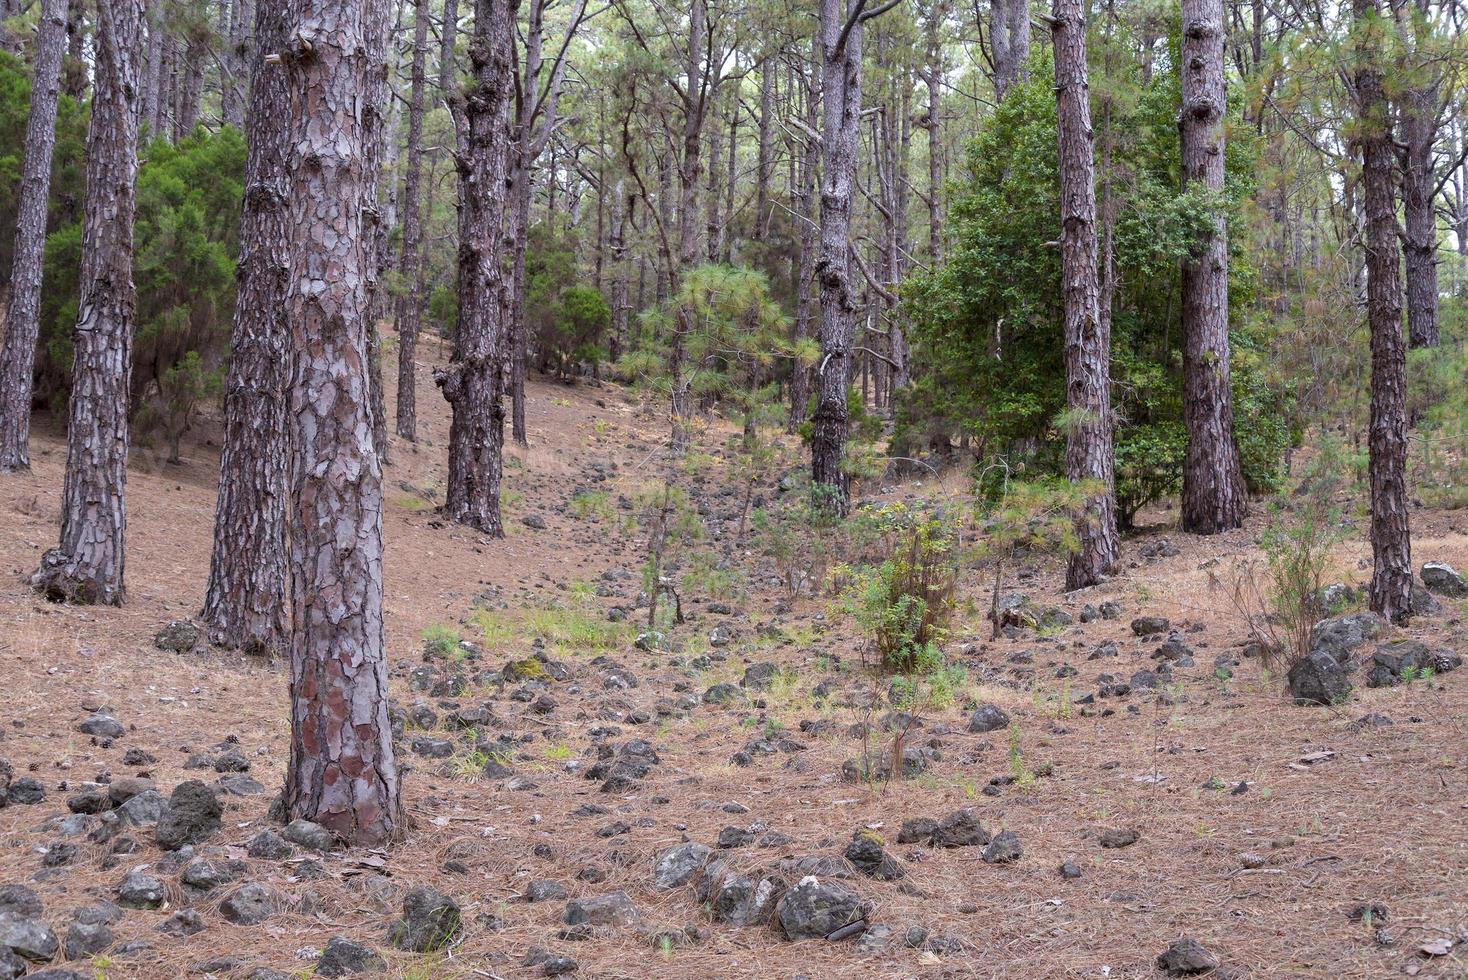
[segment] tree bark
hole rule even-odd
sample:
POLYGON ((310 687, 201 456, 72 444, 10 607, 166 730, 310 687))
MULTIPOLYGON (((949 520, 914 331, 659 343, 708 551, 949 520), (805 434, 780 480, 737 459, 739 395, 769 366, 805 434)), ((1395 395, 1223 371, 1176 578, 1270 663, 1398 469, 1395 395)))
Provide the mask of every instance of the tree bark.
POLYGON ((1413 39, 1404 73, 1411 81, 1400 97, 1403 231, 1406 281, 1406 300, 1409 343, 1412 348, 1437 347, 1441 341, 1438 321, 1437 220, 1434 207, 1436 175, 1434 152, 1438 127, 1441 75, 1435 64, 1425 63, 1432 54, 1420 35, 1431 35, 1431 12, 1425 0, 1414 3, 1399 2, 1399 20, 1405 21, 1402 32, 1413 39))
MULTIPOLYGON (((815 336, 812 324, 815 316, 813 284, 818 230, 815 202, 816 175, 821 145, 811 134, 802 137, 803 151, 799 159, 799 173, 794 192, 798 244, 794 336, 797 342, 815 336)), ((797 360, 793 363, 791 385, 791 404, 788 430, 793 433, 805 420, 814 379, 813 369, 797 360)), ((818 69, 823 45, 819 36, 812 44, 813 63, 805 79, 803 105, 806 127, 813 135, 818 121, 820 95, 814 82, 814 74, 818 69)))
POLYGON ((135 297, 132 272, 137 156, 137 98, 141 81, 142 0, 116 0, 98 5, 94 45, 94 88, 87 142, 86 192, 68 434, 68 448, 59 546, 46 553, 31 583, 53 601, 120 605, 124 596, 126 512, 125 499, 129 437, 127 425, 129 376, 135 297))
POLYGON ((927 88, 928 98, 927 113, 923 123, 928 132, 928 206, 930 263, 935 269, 942 259, 942 188, 941 171, 942 151, 941 100, 940 86, 943 74, 943 58, 941 38, 942 22, 946 14, 946 4, 935 3, 929 14, 926 33, 927 61, 922 76, 927 88))
POLYGON ((368 172, 372 74, 380 68, 381 45, 371 35, 385 29, 371 0, 292 0, 289 6, 289 46, 283 55, 290 95, 288 246, 291 266, 285 303, 290 327, 289 387, 291 574, 291 749, 283 801, 288 816, 316 821, 352 845, 382 844, 400 831, 399 778, 388 717, 388 682, 382 619, 382 473, 373 444, 367 370, 371 266, 371 211, 375 206, 375 182, 368 172))
POLYGON ((772 147, 772 102, 774 95, 775 71, 778 66, 776 59, 767 53, 760 65, 756 201, 756 211, 752 237, 755 242, 763 241, 767 237, 770 217, 768 185, 772 177, 773 162, 772 147))
POLYGON ((446 97, 451 94, 456 84, 456 70, 455 53, 458 29, 458 7, 457 0, 443 0, 443 21, 440 37, 439 70, 438 87, 446 97))
POLYGON ((850 271, 850 218, 861 113, 861 56, 863 27, 860 0, 851 12, 842 0, 821 0, 819 20, 822 46, 823 170, 821 193, 819 256, 813 269, 820 286, 820 333, 821 360, 817 372, 817 403, 812 422, 812 483, 829 487, 829 506, 843 517, 849 510, 850 479, 844 464, 849 421, 847 403, 857 307, 850 271))
POLYGON ((289 650, 286 596, 286 382, 289 326, 285 315, 289 272, 288 171, 291 95, 285 68, 271 59, 286 46, 287 11, 284 4, 260 2, 255 10, 247 116, 247 154, 235 304, 225 402, 225 427, 209 577, 201 616, 216 644, 266 656, 289 650))
POLYGON ((403 230, 399 267, 406 288, 398 303, 398 360, 396 430, 398 435, 411 441, 416 440, 416 351, 420 323, 422 272, 420 261, 421 241, 421 210, 419 204, 422 169, 422 139, 425 97, 428 15, 428 0, 415 0, 414 45, 411 69, 406 171, 403 196, 403 230))
POLYGON ((39 16, 32 62, 31 93, 17 204, 16 239, 11 275, 11 292, 3 344, 0 348, 0 473, 29 469, 28 445, 44 251, 62 57, 65 46, 67 0, 44 0, 39 16))
POLYGON ((1394 623, 1404 621, 1411 614, 1412 568, 1406 477, 1407 433, 1406 402, 1406 355, 1401 322, 1400 259, 1393 174, 1395 164, 1391 117, 1385 94, 1380 60, 1383 41, 1377 0, 1353 0, 1355 63, 1353 77, 1357 116, 1355 141, 1362 160, 1365 219, 1367 313, 1371 339, 1371 387, 1369 433, 1369 466, 1374 570, 1370 588, 1370 607, 1394 623))
POLYGON ((995 73, 994 84, 997 100, 1002 101, 1012 87, 1027 78, 1031 46, 1028 0, 991 0, 991 44, 995 73))
POLYGON ((448 369, 434 373, 452 412, 445 514, 494 538, 503 536, 499 501, 503 443, 503 371, 510 338, 506 321, 508 284, 503 265, 505 188, 508 169, 513 37, 517 0, 475 0, 475 24, 469 50, 472 78, 467 92, 454 99, 459 148, 459 309, 454 352, 448 369))
POLYGON ((393 217, 395 192, 391 182, 383 179, 387 141, 388 107, 392 97, 388 80, 387 50, 393 0, 365 0, 369 64, 370 68, 363 121, 364 127, 365 177, 371 186, 361 199, 365 208, 368 300, 366 310, 370 416, 374 447, 380 467, 389 464, 389 442, 382 365, 380 323, 386 314, 386 293, 382 281, 392 263, 388 237, 393 217))
MULTIPOLYGON (((1196 534, 1213 534, 1239 527, 1247 511, 1247 494, 1233 428, 1228 315, 1227 226, 1220 202, 1211 232, 1199 246, 1195 256, 1184 261, 1182 270, 1183 360, 1183 410, 1188 439, 1184 463, 1182 503, 1182 529, 1196 534)), ((1199 185, 1207 194, 1222 196, 1224 186, 1224 119, 1226 96, 1223 70, 1223 0, 1185 0, 1183 4, 1180 136, 1184 190, 1199 185)))
POLYGON ((71 0, 67 15, 67 53, 63 60, 61 91, 80 103, 86 101, 88 88, 88 64, 84 56, 85 52, 87 0, 71 0))
POLYGON ((1061 215, 1062 292, 1064 297, 1067 428, 1067 477, 1073 482, 1099 482, 1101 491, 1090 495, 1075 520, 1078 548, 1070 556, 1065 580, 1068 591, 1098 584, 1113 567, 1119 555, 1113 489, 1113 445, 1110 397, 1110 329, 1100 314, 1099 299, 1093 145, 1086 46, 1086 27, 1082 0, 1055 0, 1052 31, 1054 49, 1061 215))

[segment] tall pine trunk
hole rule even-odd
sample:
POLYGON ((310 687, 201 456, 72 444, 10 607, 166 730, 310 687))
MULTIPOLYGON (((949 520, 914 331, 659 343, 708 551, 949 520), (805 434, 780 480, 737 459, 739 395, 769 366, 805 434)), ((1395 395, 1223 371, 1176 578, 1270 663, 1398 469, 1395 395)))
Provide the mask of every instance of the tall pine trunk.
POLYGON ((1400 257, 1393 181, 1395 163, 1391 115, 1385 95, 1380 57, 1384 39, 1377 0, 1353 0, 1355 65, 1353 75, 1356 110, 1356 144, 1361 155, 1364 198, 1368 320, 1371 340, 1371 387, 1369 433, 1370 512, 1374 570, 1370 588, 1370 608, 1396 623, 1411 613, 1412 571, 1406 477, 1407 424, 1406 413, 1406 358, 1401 319, 1400 257))
MULTIPOLYGON (((818 229, 815 202, 816 175, 821 146, 813 135, 808 134, 801 138, 803 150, 797 161, 792 153, 792 165, 799 169, 793 192, 796 216, 798 251, 796 263, 796 297, 793 330, 796 342, 814 337, 815 299, 813 284, 818 229)), ((791 398, 788 429, 793 434, 805 420, 814 379, 814 369, 797 359, 793 362, 790 392, 791 398)), ((805 80, 803 110, 807 129, 814 134, 818 120, 819 94, 813 77, 819 65, 811 65, 805 80)), ((822 49, 822 40, 818 37, 813 40, 812 53, 818 62, 822 49)))
POLYGON ((421 256, 421 210, 419 205, 422 169, 422 140, 426 79, 427 33, 429 19, 428 0, 415 0, 414 45, 411 69, 406 171, 403 198, 403 230, 399 266, 406 288, 399 299, 397 316, 399 345, 397 386, 396 429, 399 436, 409 440, 416 440, 416 354, 420 320, 422 279, 421 256))
POLYGON ((458 316, 454 350, 449 367, 434 376, 451 408, 448 482, 445 511, 449 518, 495 537, 503 536, 499 497, 502 468, 504 405, 504 369, 510 338, 506 322, 508 282, 502 260, 505 189, 508 163, 515 0, 476 0, 474 32, 469 49, 472 76, 467 92, 454 99, 460 162, 458 316))
MULTIPOLYGON (((1239 527, 1247 511, 1247 494, 1233 428, 1228 311, 1227 226, 1220 204, 1211 231, 1182 269, 1183 356, 1183 414, 1187 434, 1182 493, 1182 529, 1199 534, 1212 534, 1239 527)), ((1184 190, 1197 186, 1211 195, 1222 195, 1224 184, 1224 120, 1226 97, 1223 67, 1223 0, 1183 0, 1180 136, 1184 190)))
POLYGON ((844 516, 849 508, 850 479, 844 464, 849 422, 847 402, 857 309, 855 292, 851 280, 849 230, 861 112, 861 57, 863 26, 860 14, 849 15, 842 0, 821 0, 819 20, 822 48, 823 167, 820 216, 820 245, 814 272, 820 287, 820 337, 821 359, 816 372, 817 402, 812 421, 812 482, 829 488, 829 506, 844 516))
POLYGON ((1064 297, 1067 428, 1067 476, 1072 482, 1099 482, 1099 492, 1090 495, 1075 522, 1078 546, 1068 561, 1066 587, 1072 590, 1098 584, 1119 558, 1113 490, 1113 445, 1110 397, 1110 329, 1100 312, 1099 298, 1093 148, 1084 10, 1081 0, 1055 0, 1053 29, 1061 212, 1062 293, 1064 297))
POLYGON ((1403 246, 1405 255, 1406 301, 1409 343, 1412 348, 1437 347, 1441 341, 1438 321, 1437 220, 1435 209, 1435 187, 1438 177, 1434 154, 1438 129, 1442 81, 1440 68, 1433 62, 1432 13, 1428 0, 1397 4, 1397 16, 1403 34, 1413 41, 1403 54, 1405 74, 1409 80, 1399 99, 1402 138, 1400 150, 1402 182, 1403 246))
POLYGON ((290 331, 290 390, 291 749, 283 801, 288 816, 316 821, 351 844, 378 844, 394 838, 401 827, 399 778, 388 717, 388 682, 382 619, 382 483, 370 418, 367 363, 371 268, 371 211, 375 206, 375 182, 368 172, 370 128, 368 99, 381 48, 372 35, 383 30, 376 4, 362 0, 292 0, 285 63, 290 96, 288 247, 291 267, 285 303, 290 331))
POLYGON ((285 69, 271 58, 286 45, 287 12, 282 4, 261 2, 256 6, 247 116, 247 153, 235 306, 225 401, 225 428, 209 578, 202 614, 214 643, 263 655, 287 651, 285 506, 286 502, 286 381, 289 326, 285 314, 289 256, 288 156, 291 96, 285 69))
POLYGON ((44 0, 37 28, 32 66, 31 95, 17 204, 16 239, 11 278, 11 299, 5 319, 4 343, 0 351, 0 472, 29 469, 28 447, 35 354, 38 337, 40 295, 62 58, 65 47, 67 0, 44 0))
POLYGON ((46 553, 31 583, 52 600, 118 605, 123 601, 126 519, 125 497, 129 440, 127 423, 128 391, 135 299, 132 271, 137 157, 137 95, 140 88, 142 0, 118 0, 98 5, 94 45, 94 88, 87 142, 86 197, 80 271, 80 297, 75 331, 66 470, 59 547, 46 553))

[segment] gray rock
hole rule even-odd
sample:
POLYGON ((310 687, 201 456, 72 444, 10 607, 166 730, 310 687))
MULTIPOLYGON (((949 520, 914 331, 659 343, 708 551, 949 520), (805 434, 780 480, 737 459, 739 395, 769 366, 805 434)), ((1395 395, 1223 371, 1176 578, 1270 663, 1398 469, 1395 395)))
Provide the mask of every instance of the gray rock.
POLYGON ((862 917, 862 904, 857 894, 839 884, 822 882, 814 876, 807 876, 782 896, 776 906, 776 917, 787 939, 792 940, 823 937, 862 917))
POLYGON ((932 842, 936 846, 949 848, 967 846, 980 846, 990 844, 990 837, 980 824, 977 813, 972 808, 963 808, 949 814, 940 820, 932 835, 932 842))
POLYGON ((938 821, 931 818, 921 817, 902 821, 897 838, 898 844, 920 843, 929 841, 938 827, 938 821))
POLYGON ((574 958, 563 955, 549 955, 540 963, 543 974, 548 977, 562 976, 573 973, 579 968, 579 964, 574 958))
POLYGON ((159 847, 165 850, 177 850, 186 845, 199 843, 207 839, 219 829, 222 807, 217 798, 207 785, 198 780, 189 780, 176 787, 170 796, 167 806, 158 820, 155 837, 159 847))
POLYGON ((710 913, 714 920, 741 927, 761 924, 770 920, 784 884, 772 877, 755 877, 729 872, 720 876, 710 891, 710 913))
POLYGON ((994 836, 982 854, 982 859, 985 863, 994 864, 1011 863, 1020 859, 1023 853, 1019 840, 1013 832, 1005 830, 994 836))
POLYGON ((625 891, 619 890, 600 896, 568 902, 563 917, 564 924, 572 926, 584 924, 595 927, 622 927, 634 925, 640 921, 641 914, 625 891))
POLYGON ((295 852, 295 848, 274 831, 269 829, 264 829, 254 836, 247 845, 247 852, 251 858, 266 860, 282 860, 290 856, 295 852))
POLYGON ((1128 828, 1109 828, 1100 834, 1100 843, 1103 848, 1118 849, 1130 846, 1140 840, 1140 833, 1134 829, 1128 828))
POLYGON ((702 697, 703 702, 707 704, 714 704, 726 706, 743 700, 745 696, 743 692, 738 686, 728 683, 719 683, 711 686, 706 690, 702 697))
POLYGON ((333 978, 352 975, 385 973, 387 969, 386 961, 369 947, 338 935, 329 940, 316 964, 315 976, 333 978))
POLYGON ((85 734, 101 738, 117 738, 122 736, 126 730, 122 724, 107 714, 99 713, 89 716, 78 724, 78 730, 85 734))
POLYGON ((6 946, 0 945, 0 980, 15 980, 25 974, 27 967, 26 962, 13 952, 6 946))
POLYGON ((1165 633, 1171 628, 1170 620, 1164 617, 1154 616, 1142 616, 1132 619, 1130 626, 1133 634, 1139 637, 1165 633))
POLYGON ((126 908, 141 909, 155 909, 161 906, 167 897, 167 891, 164 884, 159 878, 139 872, 131 872, 124 876, 116 889, 118 904, 126 908))
POLYGON ((1468 581, 1451 566, 1446 563, 1437 561, 1429 561, 1422 566, 1421 577, 1423 584, 1431 591, 1445 596, 1456 597, 1468 596, 1468 581))
POLYGON ((18 805, 37 805, 45 800, 45 790, 39 781, 30 777, 15 778, 9 785, 6 797, 7 804, 18 805))
POLYGON ((7 914, 24 918, 37 918, 43 914, 43 903, 35 891, 26 886, 18 884, 0 886, 0 914, 7 914))
POLYGON ((283 900, 279 893, 263 882, 244 882, 221 902, 219 908, 225 920, 237 925, 254 925, 267 920, 282 910, 283 900))
POLYGON ((1188 976, 1200 974, 1216 969, 1220 966, 1220 960, 1195 940, 1188 937, 1183 937, 1172 943, 1167 950, 1157 957, 1156 963, 1157 967, 1172 976, 1188 976))
POLYGON ((199 913, 191 909, 182 909, 175 912, 157 927, 156 931, 173 936, 183 938, 197 934, 205 929, 205 924, 199 913))
POLYGON ((179 879, 185 886, 202 892, 206 892, 234 880, 243 865, 237 862, 238 867, 228 863, 202 860, 195 860, 185 867, 179 879))
POLYGON ((179 653, 188 653, 197 645, 200 635, 199 628, 189 620, 171 620, 155 634, 154 641, 156 647, 162 650, 179 653))
POLYGON ((970 717, 967 730, 971 733, 986 733, 1009 728, 1010 718, 1002 709, 992 704, 984 704, 975 710, 970 717))
POLYGON ((336 844, 335 835, 323 826, 308 820, 298 818, 290 822, 282 833, 284 839, 300 846, 320 852, 330 851, 336 844))
POLYGON ((750 665, 746 670, 741 681, 741 686, 753 690, 763 691, 771 687, 778 672, 776 665, 767 661, 750 665))
POLYGON ((449 945, 459 937, 461 930, 461 914, 459 906, 449 897, 428 886, 420 885, 411 889, 403 900, 403 919, 390 926, 387 940, 396 948, 419 953, 437 951, 449 945))
POLYGON ((155 790, 147 790, 136 795, 119 806, 116 811, 120 821, 125 826, 137 828, 152 827, 158 823, 167 805, 167 801, 155 790))
POLYGON ((1330 654, 1321 650, 1316 650, 1294 664, 1287 674, 1287 685, 1290 696, 1297 704, 1332 705, 1345 696, 1350 687, 1345 666, 1330 654))
POLYGON ((1343 667, 1348 667, 1350 653, 1381 633, 1385 625, 1381 617, 1371 611, 1329 618, 1316 623, 1312 628, 1310 638, 1310 649, 1312 653, 1324 653, 1343 667))
POLYGON ((843 855, 847 861, 861 873, 874 879, 887 881, 896 880, 904 876, 905 870, 899 861, 887 854, 880 838, 868 831, 858 830, 846 848, 843 855))
POLYGON ((79 959, 88 958, 105 951, 115 944, 115 936, 106 923, 84 923, 78 922, 71 925, 66 932, 63 943, 64 956, 68 959, 79 959))
POLYGON ((654 885, 657 889, 665 891, 682 886, 691 880, 706 865, 712 850, 706 845, 694 842, 672 846, 661 852, 655 860, 653 874, 654 885))
POLYGON ((526 900, 532 903, 555 900, 563 900, 567 898, 567 891, 558 881, 545 879, 533 879, 527 887, 525 895, 526 900))
POLYGON ((18 957, 33 962, 48 962, 56 955, 59 945, 55 934, 45 922, 39 919, 0 911, 0 947, 7 948, 18 957))
MULTIPOLYGON (((849 759, 843 763, 842 780, 849 783, 881 782, 892 777, 892 752, 880 751, 868 756, 849 759)), ((939 752, 926 745, 908 745, 903 748, 901 778, 906 779, 914 778, 927 770, 930 762, 939 760, 939 752)))

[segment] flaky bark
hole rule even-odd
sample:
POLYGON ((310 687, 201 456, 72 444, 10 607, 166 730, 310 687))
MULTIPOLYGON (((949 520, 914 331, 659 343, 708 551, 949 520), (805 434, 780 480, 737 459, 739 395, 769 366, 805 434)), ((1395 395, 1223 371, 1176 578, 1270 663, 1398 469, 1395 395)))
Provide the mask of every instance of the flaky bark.
POLYGON ((1371 340, 1371 388, 1369 434, 1369 466, 1371 501, 1371 537, 1375 567, 1370 587, 1370 607, 1394 623, 1404 620, 1411 613, 1412 571, 1406 477, 1407 424, 1406 411, 1406 359, 1401 320, 1400 258, 1393 177, 1395 165, 1391 116, 1384 92, 1377 0, 1353 0, 1356 64, 1352 75, 1357 116, 1355 141, 1362 160, 1367 284, 1367 311, 1371 340))
POLYGON ((291 749, 283 802, 290 817, 314 820, 352 844, 377 844, 395 837, 400 828, 399 779, 388 719, 387 667, 383 643, 382 596, 382 472, 373 446, 367 374, 371 219, 365 215, 375 206, 375 183, 366 170, 370 137, 367 99, 374 65, 374 4, 363 0, 291 0, 285 66, 291 95, 288 228, 291 271, 285 298, 290 331, 289 384, 291 575, 291 749))
POLYGON ((374 448, 381 466, 389 463, 389 444, 379 324, 388 311, 383 280, 392 262, 388 236, 393 222, 395 192, 391 181, 384 180, 389 104, 392 97, 388 81, 387 42, 391 20, 392 0, 365 0, 369 66, 367 103, 363 117, 364 175, 370 185, 363 197, 367 237, 367 342, 370 409, 374 448))
POLYGON ((416 351, 420 320, 422 279, 420 190, 422 169, 422 136, 425 98, 428 13, 428 0, 414 0, 415 9, 413 58, 411 64, 407 161, 403 198, 403 230, 399 267, 406 288, 398 303, 398 361, 396 427, 398 435, 409 440, 416 440, 416 351))
POLYGON ((283 4, 260 2, 256 8, 247 118, 247 153, 235 306, 225 401, 225 428, 210 569, 202 615, 214 643, 263 655, 286 651, 289 641, 286 617, 286 390, 288 335, 285 306, 288 271, 288 173, 290 96, 285 68, 270 59, 285 47, 286 11, 283 4))
POLYGON ((117 0, 99 5, 94 42, 94 88, 87 142, 86 197, 80 272, 80 296, 75 334, 66 467, 59 546, 46 554, 31 583, 51 600, 118 605, 123 601, 126 519, 125 497, 129 438, 127 423, 129 375, 135 299, 132 270, 137 154, 137 97, 140 75, 142 0, 117 0))
POLYGON ((28 447, 35 354, 39 331, 39 306, 62 57, 65 48, 67 0, 44 0, 37 28, 32 65, 31 91, 20 183, 17 195, 16 242, 12 264, 10 304, 6 315, 4 341, 0 351, 0 472, 29 469, 28 447))
POLYGON ((849 421, 847 399, 850 382, 850 358, 856 326, 857 299, 851 278, 849 230, 861 112, 862 3, 858 0, 850 12, 843 0, 820 0, 820 34, 822 46, 823 172, 821 191, 819 255, 813 271, 819 283, 821 305, 819 334, 822 358, 817 370, 817 402, 812 421, 812 483, 830 487, 832 509, 844 516, 849 506, 850 480, 844 464, 849 421))
POLYGON ((1110 325, 1100 316, 1099 299, 1092 125, 1090 116, 1085 22, 1081 0, 1054 0, 1053 27, 1061 214, 1062 291, 1064 296, 1067 427, 1067 477, 1074 482, 1100 482, 1102 491, 1087 498, 1084 510, 1076 515, 1075 524, 1079 547, 1069 558, 1066 580, 1068 590, 1098 584, 1117 561, 1118 547, 1113 489, 1113 447, 1109 371, 1110 325))
MULTIPOLYGON (((1233 429, 1228 312, 1227 227, 1220 203, 1211 231, 1182 269, 1183 345, 1183 414, 1188 437, 1184 462, 1182 504, 1182 529, 1199 534, 1211 534, 1239 527, 1247 511, 1247 495, 1233 429)), ((1211 195, 1222 196, 1224 185, 1224 114, 1225 110, 1223 0, 1185 0, 1183 7, 1181 106, 1179 122, 1184 190, 1198 185, 1211 195)))
POLYGON ((460 176, 458 316, 454 351, 448 369, 435 372, 435 379, 452 409, 446 513, 449 518, 495 537, 503 536, 499 497, 502 468, 504 405, 504 369, 510 341, 507 319, 509 280, 503 262, 503 229, 509 149, 509 118, 512 88, 512 45, 516 0, 476 0, 474 30, 469 49, 472 76, 465 95, 454 100, 460 176))

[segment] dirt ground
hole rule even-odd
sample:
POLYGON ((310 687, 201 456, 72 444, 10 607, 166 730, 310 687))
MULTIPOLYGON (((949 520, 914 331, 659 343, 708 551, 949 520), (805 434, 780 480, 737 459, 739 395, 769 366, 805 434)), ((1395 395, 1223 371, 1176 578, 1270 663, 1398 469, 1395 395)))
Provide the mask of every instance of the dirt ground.
MULTIPOLYGON (((550 686, 558 705, 545 715, 490 685, 448 699, 410 690, 410 671, 424 665, 422 631, 446 625, 485 650, 463 668, 471 676, 529 654, 539 621, 514 617, 560 604, 596 623, 637 594, 642 542, 611 518, 566 506, 577 488, 599 486, 614 499, 670 467, 659 450, 665 424, 614 387, 534 381, 528 386, 530 449, 511 451, 506 540, 489 541, 439 520, 433 494, 444 482, 448 418, 429 378, 431 349, 420 366, 420 442, 393 441, 386 477, 385 622, 397 704, 489 705, 506 732, 530 736, 505 758, 517 779, 487 778, 466 745, 448 762, 402 750, 409 838, 383 854, 331 853, 314 879, 295 861, 247 859, 244 846, 263 826, 288 753, 286 676, 281 667, 204 647, 183 655, 156 649, 152 637, 167 621, 196 616, 207 574, 219 434, 202 425, 178 467, 140 447, 130 473, 127 602, 121 609, 51 606, 22 581, 55 540, 66 446, 54 426, 36 433, 32 474, 0 477, 0 754, 47 789, 43 803, 0 808, 0 883, 34 887, 58 936, 80 908, 111 900, 122 874, 139 868, 176 882, 179 868, 150 844, 120 857, 78 835, 79 856, 57 869, 42 866, 69 796, 89 783, 147 771, 165 794, 182 780, 217 776, 182 768, 189 757, 234 736, 264 793, 227 797, 223 829, 194 852, 247 861, 246 876, 284 892, 290 907, 256 927, 231 926, 217 911, 226 889, 192 900, 176 884, 163 910, 129 911, 112 928, 118 943, 141 939, 145 948, 65 964, 97 978, 246 977, 259 966, 306 977, 329 938, 347 935, 381 952, 395 977, 514 977, 545 975, 525 957, 534 946, 575 958, 586 977, 1154 977, 1156 956, 1183 934, 1199 940, 1237 977, 1468 977, 1468 669, 1394 688, 1357 689, 1332 709, 1288 706, 1279 677, 1247 657, 1224 679, 1212 665, 1249 639, 1218 576, 1232 561, 1255 552, 1263 507, 1242 531, 1200 540, 1169 530, 1169 512, 1149 514, 1154 527, 1124 541, 1123 573, 1098 590, 1062 596, 1060 568, 1042 563, 1016 587, 1077 617, 1083 605, 1118 600, 1123 616, 990 642, 981 614, 967 613, 948 652, 970 670, 962 700, 998 704, 1016 723, 1011 730, 969 735, 963 705, 925 713, 912 742, 937 741, 941 756, 923 776, 878 787, 841 781, 841 764, 863 748, 847 729, 874 716, 860 701, 885 683, 860 671, 860 637, 827 603, 806 599, 787 612, 747 547, 733 547, 750 586, 725 615, 690 600, 690 621, 676 633, 698 649, 715 625, 734 635, 725 659, 696 670, 633 647, 634 626, 596 643, 553 637, 547 651, 574 675, 550 686), (782 857, 839 856, 857 828, 875 829, 907 871, 901 881, 845 880, 894 931, 888 949, 863 955, 854 941, 786 943, 775 927, 715 923, 689 886, 659 893, 650 879, 655 854, 685 839, 712 845, 727 826, 783 833, 787 842, 721 853, 737 868, 773 867, 782 857), (1198 661, 1165 688, 1070 707, 1066 699, 1155 663, 1127 623, 1136 615, 1168 616, 1198 661), (384 940, 407 888, 430 883, 462 905, 464 939, 442 954, 402 954, 384 940), (894 843, 902 821, 973 806, 988 831, 1013 830, 1024 850, 1017 863, 985 864, 979 847, 944 849, 894 843), (554 879, 575 899, 625 889, 643 922, 580 940, 562 932, 565 901, 523 901, 531 879, 554 879), (704 704, 636 726, 625 715, 739 677, 759 660, 793 670, 759 705, 704 704), (662 760, 632 792, 611 795, 583 776, 600 742, 648 738, 662 760), (801 747, 737 767, 730 757, 760 733, 781 731, 801 747), (129 730, 106 747, 76 730, 81 718, 104 706, 129 730), (179 904, 192 904, 208 928, 185 940, 155 930, 179 904), (690 925, 701 930, 697 943, 659 948, 650 934, 690 925), (981 792, 992 778, 1012 775, 1011 736, 1033 778, 981 792), (959 943, 912 949, 903 940, 911 926, 959 943), (1102 830, 1138 830, 1133 846, 1101 848, 1102 830), (840 692, 819 707, 810 690, 828 679, 840 692), (156 764, 124 766, 129 747, 153 753, 156 764), (1362 923, 1349 914, 1364 902, 1388 910, 1362 923), (1458 943, 1438 957, 1418 949, 1442 938, 1458 943), (1353 724, 1371 712, 1391 718, 1390 727, 1353 724), (1009 661, 1022 650, 1033 656, 1032 675, 1009 661), (1119 657, 1087 660, 1108 639, 1119 657), (1165 537, 1177 553, 1144 558, 1165 537), (485 634, 476 602, 500 625, 485 634), (1074 861, 1082 876, 1062 879, 1063 861, 1074 861), (638 683, 607 685, 618 668, 638 683), (812 736, 799 722, 835 722, 812 736), (598 837, 615 820, 627 831, 598 837), (610 812, 580 817, 586 803, 610 812)), ((1468 511, 1412 513, 1414 558, 1468 567, 1468 511)), ((1403 633, 1468 655, 1462 601, 1417 622, 1403 633)), ((1354 540, 1339 552, 1341 576, 1358 584, 1370 576, 1365 541, 1354 540)), ((951 491, 957 479, 878 487, 891 500, 951 491)), ((974 571, 961 583, 965 608, 983 608, 985 586, 974 571)))

